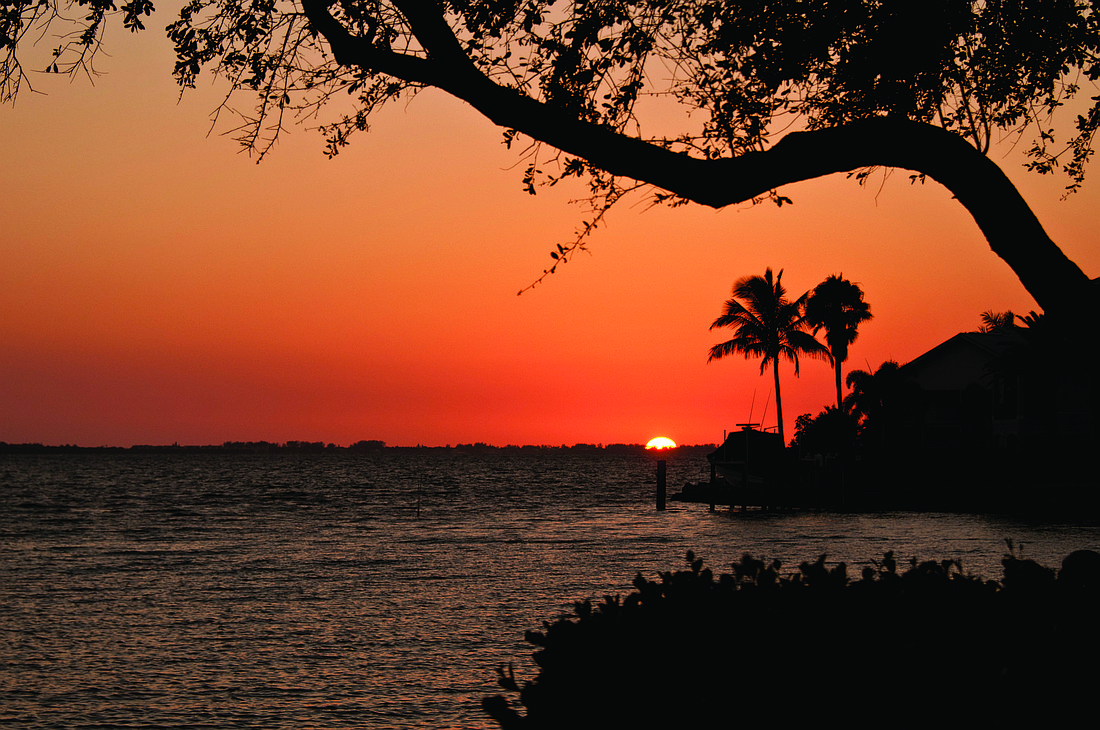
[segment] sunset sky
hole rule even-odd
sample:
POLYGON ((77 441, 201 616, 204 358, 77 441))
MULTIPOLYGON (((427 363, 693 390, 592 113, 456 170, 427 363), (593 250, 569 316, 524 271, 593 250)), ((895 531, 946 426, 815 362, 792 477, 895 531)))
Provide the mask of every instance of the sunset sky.
MULTIPOLYGON (((958 332, 976 329, 984 309, 1026 311, 1037 307, 1007 266, 991 252, 967 212, 935 183, 911 186, 905 171, 859 186, 841 176, 784 188, 794 206, 741 206, 729 209, 620 207, 583 253, 536 289, 515 296, 551 263, 548 251, 570 239, 584 212, 568 202, 584 191, 558 187, 533 197, 522 191, 520 158, 502 144, 501 131, 462 104, 431 91, 385 112, 335 160, 327 160, 319 133, 293 126, 262 165, 240 152, 223 122, 209 137, 209 115, 221 98, 208 80, 181 100, 170 76, 173 52, 160 31, 173 14, 161 9, 138 37, 112 27, 96 83, 35 74, 14 107, 0 108, 0 217, 0 441, 83 445, 210 444, 233 440, 352 442, 377 438, 393 445, 504 444, 643 443, 660 434, 682 443, 717 442, 740 421, 776 422, 771 376, 753 359, 707 363, 708 348, 733 333, 708 330, 737 278, 773 267, 796 297, 834 272, 861 284, 876 318, 862 327, 846 368, 874 368, 889 358, 905 363, 958 332)), ((1096 229, 1100 180, 1089 180, 1083 192, 1061 202, 1064 179, 1027 174, 1020 151, 1005 144, 993 153, 1027 197, 1054 240, 1092 277, 1100 274, 1096 229)), ((803 361, 800 379, 786 362, 780 368, 788 437, 797 416, 832 403, 832 372, 825 361, 803 361)))

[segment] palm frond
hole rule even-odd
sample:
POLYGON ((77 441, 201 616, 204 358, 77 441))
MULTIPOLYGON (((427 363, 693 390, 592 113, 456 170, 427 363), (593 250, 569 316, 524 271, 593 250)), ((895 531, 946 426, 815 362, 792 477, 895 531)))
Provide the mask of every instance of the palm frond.
MULTIPOLYGON (((735 338, 713 346, 709 351, 708 362, 731 355, 740 354, 749 357, 764 357, 765 365, 769 358, 765 357, 765 352, 763 346, 755 340, 740 338, 735 338)), ((760 369, 763 373, 764 366, 760 369)))

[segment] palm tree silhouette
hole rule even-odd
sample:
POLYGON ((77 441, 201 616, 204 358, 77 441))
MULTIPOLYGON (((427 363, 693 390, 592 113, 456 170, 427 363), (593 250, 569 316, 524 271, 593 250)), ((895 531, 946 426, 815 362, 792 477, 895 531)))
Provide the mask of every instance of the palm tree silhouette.
POLYGON ((846 383, 853 390, 844 401, 845 409, 865 422, 876 419, 892 405, 893 396, 899 391, 901 382, 900 367, 896 361, 889 360, 884 362, 873 373, 869 370, 853 370, 847 375, 846 383))
POLYGON ((828 350, 806 330, 802 312, 808 293, 793 301, 787 300, 785 288, 781 284, 782 270, 774 277, 771 269, 767 268, 764 276, 754 275, 741 278, 734 283, 731 298, 725 302, 722 315, 715 320, 709 328, 734 327, 735 331, 734 339, 712 346, 707 362, 733 354, 762 358, 761 375, 771 363, 773 369, 779 437, 785 446, 778 364, 780 356, 793 362, 796 377, 799 372, 798 356, 802 354, 812 357, 827 357, 828 350))
POLYGON ((989 333, 998 328, 1010 328, 1015 327, 1015 322, 1016 316, 1011 310, 1003 312, 996 312, 991 310, 981 313, 981 319, 982 323, 978 331, 982 333, 989 333))
POLYGON ((864 300, 864 293, 858 285, 843 278, 842 274, 829 276, 815 288, 806 301, 804 314, 807 325, 811 327, 815 336, 820 328, 825 328, 825 339, 835 371, 836 407, 841 408, 843 399, 841 365, 847 360, 849 347, 858 336, 858 325, 873 318, 869 306, 864 300))
POLYGON ((844 409, 859 420, 859 441, 872 453, 882 454, 884 449, 903 447, 901 440, 904 419, 920 407, 920 388, 907 378, 897 362, 889 360, 884 362, 874 371, 857 369, 849 372, 845 380, 851 391, 844 400, 844 409))

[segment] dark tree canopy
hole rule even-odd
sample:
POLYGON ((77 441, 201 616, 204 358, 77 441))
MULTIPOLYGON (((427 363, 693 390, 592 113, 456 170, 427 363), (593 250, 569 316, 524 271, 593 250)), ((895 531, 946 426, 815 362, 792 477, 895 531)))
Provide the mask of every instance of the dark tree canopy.
MULTIPOLYGON (((384 105, 433 86, 466 101, 507 132, 531 139, 525 183, 530 187, 571 175, 588 179, 598 214, 630 189, 649 184, 660 199, 716 206, 769 197, 782 203, 777 186, 838 172, 864 173, 876 166, 905 168, 943 183, 969 209, 991 245, 1046 310, 1074 311, 1094 290, 1085 274, 1056 247, 1002 171, 984 153, 1005 136, 1023 141, 1034 171, 1067 173, 1070 191, 1081 185, 1100 118, 1100 96, 1091 97, 1073 123, 1055 125, 1055 110, 1094 86, 1100 74, 1100 21, 1092 0, 931 0, 919 3, 866 0, 750 0, 736 3, 697 0, 190 0, 167 30, 178 56, 174 74, 180 86, 191 87, 205 70, 228 80, 232 95, 251 94, 256 102, 240 120, 240 140, 262 156, 285 124, 302 121, 321 127, 333 155, 384 105)), ((65 22, 76 32, 63 36, 48 70, 71 73, 89 66, 108 22, 139 30, 152 8, 151 0, 132 0, 118 7, 110 0, 4 0, 0 12, 0 97, 9 101, 31 77, 20 62, 22 47, 65 22)))

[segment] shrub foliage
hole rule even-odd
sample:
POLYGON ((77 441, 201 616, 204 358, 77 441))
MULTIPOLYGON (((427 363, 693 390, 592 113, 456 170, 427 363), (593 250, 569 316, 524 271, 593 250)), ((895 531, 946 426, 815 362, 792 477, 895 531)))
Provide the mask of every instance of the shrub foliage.
POLYGON ((747 555, 718 577, 689 551, 687 570, 662 573, 656 581, 637 575, 630 595, 576 603, 574 613, 525 636, 536 648, 537 676, 520 684, 510 667, 499 669, 500 684, 525 711, 522 715, 503 694, 484 698, 482 708, 504 728, 653 727, 703 727, 762 722, 784 725, 818 722, 832 714, 851 725, 910 725, 939 718, 987 723, 1032 717, 1050 720, 1086 704, 1098 677, 1096 617, 1100 554, 1082 550, 1067 557, 1059 573, 1009 552, 1000 582, 965 574, 957 560, 914 562, 901 571, 891 552, 852 579, 845 564, 828 565, 824 556, 785 576, 778 561, 769 564, 747 555))

